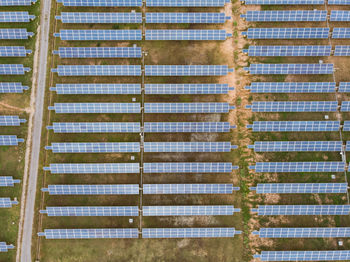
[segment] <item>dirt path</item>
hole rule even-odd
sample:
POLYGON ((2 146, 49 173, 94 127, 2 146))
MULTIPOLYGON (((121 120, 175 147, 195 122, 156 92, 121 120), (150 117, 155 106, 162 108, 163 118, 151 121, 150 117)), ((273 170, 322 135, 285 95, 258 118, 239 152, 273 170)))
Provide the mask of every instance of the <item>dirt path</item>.
POLYGON ((31 107, 27 108, 21 108, 10 105, 3 102, 0 102, 0 107, 3 107, 9 110, 18 111, 25 112, 31 114, 33 110, 32 109, 31 107))

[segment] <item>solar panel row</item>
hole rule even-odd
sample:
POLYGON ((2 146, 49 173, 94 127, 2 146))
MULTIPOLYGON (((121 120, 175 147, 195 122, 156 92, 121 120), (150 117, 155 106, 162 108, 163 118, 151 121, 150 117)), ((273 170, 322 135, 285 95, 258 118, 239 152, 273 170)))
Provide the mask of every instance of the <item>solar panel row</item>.
POLYGON ((146 23, 199 23, 203 24, 214 23, 225 23, 225 21, 230 19, 230 17, 228 17, 223 13, 148 13, 147 11, 146 16, 146 23))
POLYGON ((230 152, 233 147, 230 142, 144 142, 144 152, 230 152))
POLYGON ((0 252, 8 252, 9 249, 14 249, 14 247, 11 243, 11 245, 7 245, 6 242, 0 242, 0 252))
POLYGON ((28 86, 24 86, 19 82, 0 82, 0 93, 23 93, 23 90, 28 90, 29 88, 28 86))
POLYGON ((24 142, 24 139, 17 138, 17 136, 15 135, 0 135, 0 146, 18 146, 18 143, 23 142, 24 142))
POLYGON ((260 102, 253 102, 252 105, 247 105, 246 108, 252 110, 252 112, 336 112, 338 108, 338 101, 289 101, 285 102, 281 101, 262 101, 260 102))
POLYGON ((0 126, 20 126, 21 123, 25 123, 27 121, 24 119, 20 119, 19 116, 5 115, 0 115, 0 126))
POLYGON ((314 227, 310 228, 262 228, 258 231, 253 232, 254 235, 259 235, 260 238, 327 238, 346 237, 350 237, 350 228, 339 227, 335 228, 327 228, 314 227))
POLYGON ((227 103, 144 103, 144 109, 145 113, 227 113, 235 108, 227 103))
POLYGON ((258 258, 262 261, 339 261, 350 260, 350 250, 337 250, 335 251, 262 251, 261 254, 254 255, 254 258, 258 258))
POLYGON ((106 40, 115 41, 125 41, 138 40, 142 40, 142 30, 60 30, 60 33, 55 33, 54 36, 59 37, 63 40, 68 41, 92 41, 101 40, 108 41, 106 40))
POLYGON ((233 72, 233 69, 229 69, 227 65, 145 65, 145 75, 148 76, 216 76, 214 75, 221 76, 226 75, 230 72, 233 72))
POLYGON ((348 188, 348 183, 269 183, 267 184, 257 184, 257 187, 251 187, 250 190, 254 190, 257 194, 274 193, 280 193, 278 194, 287 193, 298 193, 296 194, 305 193, 346 193, 348 188))
POLYGON ((249 46, 248 50, 244 49, 243 52, 248 53, 248 56, 330 56, 331 52, 332 46, 323 46, 319 45, 315 46, 309 45, 307 46, 249 46))
POLYGON ((144 173, 231 173, 233 170, 238 169, 238 166, 232 166, 232 163, 228 162, 164 162, 162 163, 144 163, 143 167, 144 173))
POLYGON ((244 87, 252 92, 250 93, 332 93, 336 91, 336 82, 252 82, 250 86, 244 87))
POLYGON ((0 46, 0 57, 26 57, 26 55, 31 53, 33 51, 29 50, 26 50, 24 46, 0 46))
POLYGON ((12 179, 14 178, 11 176, 0 176, 0 187, 13 187, 15 183, 20 183, 20 180, 16 179, 12 179))
POLYGON ((141 111, 140 103, 55 103, 54 106, 50 106, 48 110, 55 110, 56 114, 65 113, 120 113, 140 113, 141 111))
POLYGON ((30 71, 30 68, 25 67, 21 64, 0 64, 0 75, 24 75, 25 73, 30 71))
POLYGON ((33 4, 34 2, 35 4, 37 0, 0 0, 0 6, 29 6, 33 4))
POLYGON ((350 205, 267 205, 265 206, 258 206, 258 208, 254 208, 250 211, 256 212, 260 215, 350 215, 350 205))
POLYGON ((308 152, 334 151, 332 152, 342 151, 342 147, 343 145, 342 141, 267 141, 258 141, 251 145, 247 148, 253 148, 255 152, 303 152, 301 151, 308 152))
POLYGON ((53 51, 53 54, 58 54, 62 58, 141 58, 142 54, 141 47, 60 47, 58 51, 53 51))
MULTIPOLYGON (((324 0, 246 0, 243 2, 247 5, 322 5, 324 4, 324 0)), ((342 0, 328 0, 331 1, 344 1, 342 0)))
MULTIPOLYGON (((329 28, 249 28, 247 32, 242 32, 242 35, 247 37, 249 39, 327 39, 329 35, 329 28)), ((334 30, 333 33, 334 35, 334 30)))
POLYGON ((93 95, 100 94, 141 94, 141 84, 56 84, 56 87, 51 87, 49 91, 54 91, 58 94, 95 94, 93 95))
POLYGON ((58 65, 57 69, 53 69, 50 71, 58 73, 59 76, 141 76, 141 65, 58 65))
POLYGON ((18 203, 17 201, 13 201, 9 198, 5 197, 1 197, 0 200, 0 208, 10 208, 14 205, 17 205, 18 203))
POLYGON ((58 164, 52 164, 48 167, 44 167, 44 171, 49 171, 53 174, 114 174, 123 173, 128 174, 135 173, 139 173, 140 168, 138 163, 96 163, 92 164, 82 163, 77 164, 65 163, 60 163, 58 164))
POLYGON ((54 153, 136 153, 140 152, 140 142, 117 142, 111 143, 113 142, 107 143, 79 143, 54 143, 50 146, 46 146, 45 149, 50 150, 54 153))
POLYGON ((143 194, 151 195, 153 194, 157 195, 164 194, 232 194, 235 189, 235 191, 239 190, 239 187, 235 187, 231 184, 143 184, 143 194))
POLYGON ((327 161, 329 162, 257 162, 255 166, 250 166, 249 169, 255 169, 255 172, 298 172, 344 172, 345 168, 345 162, 327 161))
POLYGON ((52 206, 46 208, 46 210, 40 210, 40 214, 46 214, 49 216, 139 216, 139 210, 138 206, 56 206, 50 207, 52 206))
POLYGON ((142 23, 142 13, 131 12, 129 13, 117 12, 119 13, 111 12, 106 13, 100 12, 62 12, 60 16, 56 16, 56 20, 60 20, 64 23, 91 23, 95 24, 104 23, 142 23))
POLYGON ((298 10, 294 11, 247 11, 246 14, 243 14, 240 16, 250 22, 294 22, 315 21, 327 21, 327 11, 321 10, 315 10, 311 11, 303 10, 298 10))
MULTIPOLYGON (((254 121, 252 125, 248 125, 247 128, 252 128, 254 132, 317 132, 338 131, 340 128, 340 121, 254 121)), ((350 129, 350 121, 349 123, 349 131, 350 129)))
POLYGON ((212 205, 208 206, 202 205, 194 206, 188 205, 186 206, 143 206, 142 208, 143 216, 203 216, 226 215, 232 215, 236 212, 240 212, 240 210, 233 207, 235 206, 227 205, 212 205))
POLYGON ((229 87, 228 84, 145 84, 145 94, 201 94, 226 94, 230 91, 235 89, 233 87, 229 87))
POLYGON ((225 40, 233 35, 226 33, 226 30, 146 30, 145 33, 145 40, 225 40))
POLYGON ((31 22, 29 21, 35 19, 35 15, 29 15, 29 13, 27 12, 0 12, 0 23, 4 22, 8 23, 13 22, 21 22, 19 23, 31 22))
POLYGON ((28 38, 33 36, 35 34, 26 30, 28 29, 18 28, 12 29, 14 28, 5 29, 1 28, 3 29, 0 29, 0 39, 5 40, 28 39, 28 38))
POLYGON ((244 68, 245 71, 249 71, 251 75, 252 74, 299 74, 297 75, 304 74, 332 74, 334 71, 334 64, 250 64, 250 66, 244 68))
POLYGON ((142 6, 142 0, 56 0, 57 3, 61 3, 65 6, 81 6, 88 7, 86 6, 101 7, 138 7, 142 6))

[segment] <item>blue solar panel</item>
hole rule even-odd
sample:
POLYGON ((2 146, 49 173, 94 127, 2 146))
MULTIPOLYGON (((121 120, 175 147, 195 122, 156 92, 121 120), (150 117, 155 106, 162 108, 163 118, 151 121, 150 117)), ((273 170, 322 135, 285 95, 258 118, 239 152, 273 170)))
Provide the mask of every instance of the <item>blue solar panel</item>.
POLYGON ((329 35, 329 28, 249 28, 247 32, 242 32, 242 35, 247 36, 248 39, 327 39, 329 35))
POLYGON ((336 251, 262 251, 260 255, 254 255, 254 258, 258 258, 262 261, 323 261, 350 260, 350 250, 338 250, 336 251))
POLYGON ((141 7, 142 5, 142 0, 55 0, 59 3, 61 3, 65 6, 81 6, 88 7, 86 6, 95 7, 141 7))
POLYGON ((332 64, 251 64, 250 67, 245 67, 244 70, 249 71, 251 75, 252 74, 332 74, 334 71, 334 65, 332 64))
POLYGON ((30 71, 30 68, 25 67, 21 64, 0 64, 0 75, 24 75, 25 73, 30 71))
POLYGON ((235 187, 231 184, 143 184, 143 194, 149 194, 147 195, 153 194, 157 195, 164 194, 232 194, 234 190, 239 190, 239 188, 235 187))
POLYGON ((144 142, 144 152, 229 152, 236 146, 232 146, 230 142, 144 142))
POLYGON ((138 206, 61 206, 63 207, 57 206, 52 207, 46 207, 46 210, 40 210, 40 214, 46 214, 49 216, 138 216, 139 214, 138 210, 138 206))
POLYGON ((267 205, 265 206, 260 206, 251 210, 252 212, 256 212, 260 215, 349 215, 350 211, 350 205, 267 205))
POLYGON ((20 180, 16 179, 12 179, 14 178, 11 176, 0 176, 0 187, 13 187, 15 183, 20 183, 20 180))
POLYGON ((233 69, 229 69, 227 65, 145 65, 145 72, 146 76, 212 76, 217 75, 219 76, 226 75, 230 72, 233 72, 233 69))
POLYGON ((244 1, 246 5, 322 5, 324 4, 324 0, 246 0, 244 1))
POLYGON ((262 228, 258 231, 253 232, 254 235, 259 235, 260 238, 323 238, 346 237, 350 237, 350 228, 342 227, 331 228, 331 227, 314 227, 310 228, 262 228))
POLYGON ((329 162, 257 162, 255 166, 250 166, 250 169, 255 169, 255 172, 298 172, 344 172, 345 168, 345 163, 343 162, 327 161, 329 162))
POLYGON ((341 108, 341 112, 349 112, 350 110, 350 101, 342 101, 341 108))
POLYGON ((0 46, 0 57, 26 57, 26 55, 31 53, 33 51, 29 50, 26 50, 24 46, 0 46))
POLYGON ((36 3, 37 0, 0 0, 0 6, 29 6, 33 4, 31 3, 36 3))
POLYGON ((225 39, 232 36, 232 35, 225 32, 227 31, 223 30, 146 30, 145 36, 145 40, 227 40, 225 39))
POLYGON ((277 101, 272 102, 270 101, 262 101, 260 102, 254 102, 250 105, 246 106, 246 108, 250 109, 254 112, 336 112, 338 108, 338 101, 285 101, 287 102, 277 101))
POLYGON ((331 5, 350 5, 350 1, 348 0, 328 0, 328 4, 331 5))
POLYGON ((336 82, 252 82, 250 86, 244 87, 252 93, 332 93, 336 91, 336 82))
POLYGON ((226 13, 146 13, 146 23, 205 23, 203 24, 212 23, 225 23, 226 20, 231 19, 224 14, 226 13))
POLYGON ((248 146, 248 148, 253 148, 255 152, 302 152, 300 151, 309 152, 314 152, 331 151, 338 152, 342 151, 342 147, 343 145, 342 141, 270 141, 258 141, 253 144, 255 145, 248 146))
POLYGON ((0 93, 23 93, 23 90, 28 90, 29 88, 30 87, 24 86, 19 82, 0 82, 0 93))
POLYGON ((147 1, 146 2, 146 6, 149 7, 222 7, 227 3, 229 3, 229 0, 184 0, 180 1, 176 0, 149 0, 147 1))
POLYGON ((14 205, 17 205, 18 203, 17 201, 13 201, 9 198, 5 197, 1 197, 0 200, 0 208, 10 208, 14 205))
POLYGON ((94 164, 88 163, 81 163, 77 164, 67 163, 62 163, 58 164, 52 164, 48 167, 44 167, 44 171, 49 171, 53 174, 109 174, 116 173, 114 174, 121 173, 139 173, 140 168, 138 163, 92 163, 94 164))
POLYGON ((43 188, 42 191, 47 192, 51 195, 139 195, 139 184, 112 184, 104 185, 106 184, 92 185, 73 185, 48 185, 48 188, 43 188))
POLYGON ((49 91, 55 91, 59 94, 94 94, 92 95, 101 94, 141 94, 141 84, 56 84, 56 87, 51 87, 49 91))
POLYGON ((48 150, 52 150, 53 153, 136 153, 140 152, 140 142, 111 142, 107 143, 103 142, 104 143, 54 143, 50 146, 44 147, 48 150))
POLYGON ((257 184, 257 187, 251 187, 250 190, 255 190, 257 194, 274 193, 284 194, 317 193, 347 193, 348 183, 272 183, 270 184, 257 184))
POLYGON ((253 129, 253 132, 315 132, 338 131, 340 128, 340 121, 254 121, 252 125, 246 126, 253 129))
POLYGON ((210 133, 215 132, 230 132, 230 129, 236 127, 230 125, 228 122, 145 122, 144 129, 144 133, 201 133, 206 132, 210 133))
MULTIPOLYGON (((12 245, 8 245, 4 242, 0 242, 0 252, 8 252, 9 249, 14 249, 14 246, 11 244, 12 245)), ((0 1, 0 6, 1 4, 1 0, 0 1)))
POLYGON ((142 13, 131 12, 129 13, 124 13, 120 12, 116 13, 108 12, 110 13, 94 12, 62 12, 60 16, 56 16, 56 19, 62 21, 62 23, 91 23, 95 24, 104 23, 142 23, 142 13))
POLYGON ((319 45, 311 46, 313 45, 309 45, 307 46, 249 46, 249 50, 243 50, 243 52, 248 53, 248 56, 264 56, 262 57, 269 56, 330 56, 331 52, 332 46, 323 46, 319 45))
POLYGON ((0 23, 3 22, 23 22, 21 23, 29 22, 34 19, 35 19, 35 16, 33 15, 29 15, 29 13, 27 12, 0 12, 0 23))
POLYGON ((188 205, 188 206, 142 206, 143 216, 203 216, 224 215, 232 215, 236 211, 232 205, 201 205, 193 206, 188 205))
POLYGON ((332 55, 337 56, 350 56, 350 46, 346 45, 339 45, 335 46, 334 54, 332 55))
POLYGON ((57 72, 59 76, 141 76, 141 65, 58 65, 56 69, 50 70, 53 72, 57 72))
POLYGON ((59 47, 59 50, 52 53, 57 54, 62 58, 141 58, 142 54, 141 47, 59 47))
POLYGON ((126 123, 128 122, 54 122, 52 126, 46 128, 51 129, 56 133, 139 133, 141 130, 140 123, 134 122, 126 123))
POLYGON ((341 10, 331 10, 330 21, 334 22, 349 21, 350 21, 350 13, 349 11, 341 10))
POLYGON ((230 91, 235 89, 234 88, 229 86, 228 84, 145 84, 145 93, 148 94, 226 94, 230 91))
POLYGON ((43 236, 47 239, 104 239, 127 238, 138 238, 138 228, 104 228, 102 229, 46 229, 42 232, 38 233, 38 236, 43 236))
POLYGON ((53 107, 49 107, 49 110, 55 110, 56 113, 141 113, 140 103, 55 103, 53 107))
POLYGON ((233 228, 142 228, 142 238, 210 238, 229 237, 231 238, 235 236, 235 234, 241 234, 241 231, 237 231, 233 228))
POLYGON ((0 39, 4 40, 27 39, 35 34, 31 32, 27 32, 27 29, 19 28, 15 28, 17 29, 0 29, 0 39))
POLYGON ((350 38, 350 28, 333 28, 332 38, 335 39, 346 39, 350 38))
POLYGON ((350 141, 346 141, 346 149, 344 150, 349 151, 350 151, 350 141))
POLYGON ((0 135, 0 146, 17 146, 19 142, 24 142, 24 139, 20 139, 16 137, 18 136, 12 135, 0 135))
POLYGON ((235 108, 226 103, 145 103, 144 106, 145 113, 226 113, 235 108))
POLYGON ((25 123, 27 121, 24 119, 20 119, 19 116, 5 115, 0 115, 0 126, 20 126, 21 123, 25 123))
POLYGON ((292 22, 313 21, 326 21, 327 17, 327 11, 321 10, 314 10, 310 11, 306 10, 297 10, 293 11, 247 11, 246 14, 240 16, 250 22, 292 22))
POLYGON ((144 173, 231 173, 235 169, 239 168, 236 166, 232 166, 232 163, 228 162, 165 162, 161 163, 144 163, 144 173))
POLYGON ((134 40, 142 40, 142 30, 60 30, 60 33, 55 33, 54 36, 59 37, 63 40, 72 41, 92 41, 101 40, 108 41, 106 40, 116 41, 123 40, 127 41, 134 40))

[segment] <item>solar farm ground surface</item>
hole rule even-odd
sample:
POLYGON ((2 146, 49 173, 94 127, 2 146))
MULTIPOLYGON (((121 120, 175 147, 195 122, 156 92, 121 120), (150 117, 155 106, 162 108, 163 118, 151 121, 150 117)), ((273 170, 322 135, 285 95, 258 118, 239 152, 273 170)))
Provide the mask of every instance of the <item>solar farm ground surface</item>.
MULTIPOLYGON (((8 76, 4 75, 0 76, 0 82, 21 82, 24 86, 28 86, 30 89, 18 94, 0 94, 0 115, 18 115, 20 118, 28 120, 28 114, 30 98, 33 67, 33 56, 35 49, 36 34, 27 40, 1 40, 1 46, 24 46, 28 49, 32 49, 32 54, 22 57, 15 58, 11 57, 4 57, 0 58, 0 64, 22 64, 26 67, 30 67, 31 71, 22 76, 8 76)), ((20 143, 19 146, 2 146, 0 149, 0 172, 2 176, 11 176, 22 181, 23 176, 28 122, 14 127, 1 127, 0 135, 16 135, 20 138, 26 139, 24 143, 20 143)), ((0 212, 1 221, 0 226, 0 239, 16 246, 17 242, 18 227, 20 212, 20 203, 8 209, 1 209, 0 212)), ((0 7, 0 12, 11 11, 28 11, 30 15, 36 15, 35 19, 28 23, 0 23, 0 28, 27 28, 27 31, 36 33, 37 24, 39 23, 40 7, 40 0, 33 6, 0 7)), ((0 189, 0 197, 9 197, 12 199, 16 197, 21 204, 21 200, 22 182, 12 187, 4 187, 0 189)), ((0 261, 15 261, 16 252, 0 252, 0 261)))

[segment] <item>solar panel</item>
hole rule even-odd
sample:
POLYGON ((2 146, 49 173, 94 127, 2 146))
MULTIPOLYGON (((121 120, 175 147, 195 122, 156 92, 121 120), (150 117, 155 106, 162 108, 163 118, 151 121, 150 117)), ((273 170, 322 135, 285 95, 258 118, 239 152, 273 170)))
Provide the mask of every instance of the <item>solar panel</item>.
POLYGON ((15 183, 20 183, 20 180, 16 179, 12 179, 14 178, 11 176, 0 176, 0 187, 13 187, 15 183))
POLYGON ((131 12, 127 13, 123 12, 117 12, 119 13, 111 12, 106 13, 100 12, 62 12, 60 16, 56 16, 56 19, 62 21, 62 23, 85 23, 83 24, 90 23, 96 24, 103 23, 142 23, 142 13, 131 12))
POLYGON ((345 151, 350 151, 350 141, 346 141, 346 146, 345 151))
POLYGON ((58 51, 52 52, 59 55, 61 59, 62 58, 141 58, 142 54, 141 47, 59 47, 58 51))
POLYGON ((332 55, 337 56, 350 56, 350 46, 346 45, 339 45, 335 46, 334 54, 332 55))
POLYGON ((161 163, 144 163, 143 170, 144 168, 144 173, 231 173, 235 169, 239 168, 236 166, 232 166, 232 163, 228 162, 165 162, 161 163))
POLYGON ((324 4, 324 0, 246 0, 244 1, 246 5, 322 5, 324 4))
POLYGON ((348 0, 328 0, 328 4, 331 5, 350 5, 350 1, 348 0))
POLYGON ((344 131, 350 131, 350 121, 344 121, 343 130, 344 131))
POLYGON ((250 67, 245 67, 244 70, 248 71, 252 74, 272 74, 270 75, 277 74, 275 75, 282 74, 332 74, 334 71, 334 64, 250 64, 250 67))
POLYGON ((15 205, 19 203, 17 201, 13 201, 9 198, 5 197, 1 197, 0 200, 0 208, 10 208, 13 206, 11 205, 15 205))
POLYGON ((136 122, 129 122, 131 123, 125 122, 54 122, 52 126, 48 126, 47 129, 53 129, 54 133, 140 133, 141 129, 140 123, 136 122))
POLYGON ((335 39, 346 39, 350 38, 350 28, 333 28, 332 38, 335 39))
POLYGON ((57 206, 51 207, 46 207, 46 210, 40 210, 40 214, 46 214, 49 216, 138 216, 139 214, 138 206, 61 206, 63 207, 57 206))
MULTIPOLYGON (((6 242, 0 242, 0 252, 8 252, 9 249, 14 249, 14 246, 12 245, 7 245, 6 242)), ((0 1, 0 6, 1 4, 1 0, 0 1)))
POLYGON ((124 40, 122 41, 138 40, 142 40, 142 30, 60 30, 60 33, 55 33, 54 36, 59 37, 63 40, 70 41, 91 41, 102 40, 106 41, 109 40, 113 41, 117 41, 124 40))
POLYGON ((53 107, 50 105, 49 110, 55 110, 56 113, 112 113, 141 113, 140 103, 55 103, 53 107))
POLYGON ((27 121, 24 119, 20 119, 19 116, 5 115, 0 115, 0 126, 20 126, 21 123, 25 123, 27 121))
POLYGON ((68 185, 48 185, 48 188, 43 188, 42 191, 47 192, 51 195, 139 195, 139 184, 111 184, 85 185, 87 184, 79 185, 74 185, 70 184, 68 185))
POLYGON ((58 94, 68 94, 72 95, 79 94, 94 94, 92 95, 101 94, 141 94, 141 84, 56 84, 56 87, 51 87, 49 91, 54 91, 58 94))
POLYGON ((349 215, 350 211, 350 205, 268 205, 264 206, 259 206, 258 208, 250 210, 253 212, 258 212, 258 215, 349 215))
POLYGON ((350 110, 350 101, 342 101, 341 108, 341 110, 339 111, 344 112, 349 112, 350 110))
POLYGON ((37 0, 0 0, 0 6, 29 6, 33 4, 31 3, 36 3, 37 0))
POLYGON ((346 237, 350 237, 350 228, 342 227, 331 228, 331 227, 314 227, 310 228, 262 228, 258 231, 253 232, 254 235, 259 235, 260 238, 325 238, 346 237))
POLYGON ((230 125, 228 122, 144 122, 144 132, 147 133, 202 133, 223 132, 230 132, 230 129, 236 127, 230 125))
POLYGON ((233 147, 230 142, 144 142, 144 152, 230 152, 233 147))
POLYGON ((29 50, 26 50, 24 46, 0 46, 0 57, 26 57, 26 55, 31 53, 33 51, 29 50))
POLYGON ((145 36, 145 40, 225 40, 233 35, 226 33, 226 30, 146 30, 145 36))
POLYGON ((0 82, 0 93, 23 93, 23 90, 28 90, 29 88, 30 87, 24 86, 19 82, 0 82))
POLYGON ((0 29, 0 39, 4 40, 27 39, 30 37, 34 35, 35 34, 31 32, 27 32, 27 29, 21 28, 14 28, 16 29, 11 28, 9 29, 0 29))
POLYGON ((110 142, 108 143, 54 143, 50 146, 46 146, 45 149, 50 150, 54 153, 135 153, 140 152, 140 142, 110 142))
POLYGON ((38 233, 38 236, 43 236, 47 239, 104 239, 127 238, 138 238, 138 228, 103 228, 101 229, 46 229, 42 232, 38 233))
POLYGON ((142 208, 143 216, 204 216, 225 215, 232 215, 235 211, 234 206, 230 205, 202 205, 198 206, 143 206, 142 208))
POLYGON ((342 141, 258 141, 254 143, 255 144, 247 147, 249 148, 253 148, 255 152, 321 152, 325 151, 332 152, 342 151, 342 147, 343 145, 342 141))
POLYGON ((246 21, 253 22, 293 22, 316 21, 326 21, 327 17, 327 11, 321 10, 295 10, 291 11, 247 11, 246 14, 242 14, 241 17, 246 19, 246 21))
POLYGON ((332 46, 323 46, 319 45, 311 46, 313 45, 309 45, 307 46, 249 46, 249 50, 243 50, 243 52, 248 53, 248 56, 260 56, 264 57, 271 56, 330 56, 331 52, 332 46))
POLYGON ((145 84, 145 94, 226 94, 230 91, 235 89, 227 84, 145 84))
POLYGON ((156 194, 154 195, 167 194, 232 194, 234 190, 239 190, 239 188, 235 187, 231 184, 143 184, 143 194, 147 195, 156 194))
POLYGON ((57 72, 59 76, 141 76, 141 65, 58 65, 56 69, 50 70, 53 72, 57 72))
POLYGON ((233 72, 233 69, 229 69, 227 65, 145 65, 145 75, 148 76, 212 76, 217 75, 219 76, 226 75, 230 72, 233 72))
POLYGON ((29 15, 29 13, 27 12, 0 12, 0 23, 3 22, 23 22, 21 23, 29 22, 34 19, 35 19, 35 16, 33 15, 29 15))
POLYGON ((145 113, 226 113, 235 108, 226 103, 145 103, 144 106, 145 113))
POLYGON ((335 92, 336 88, 336 82, 252 82, 250 86, 244 87, 252 93, 331 93, 335 92))
POLYGON ((23 142, 24 142, 24 139, 20 139, 15 135, 0 135, 0 146, 18 146, 18 143, 23 142))
POLYGON ((249 28, 248 31, 242 33, 243 36, 247 36, 248 39, 327 39, 329 35, 329 28, 249 28))
POLYGON ((0 64, 0 75, 24 75, 25 73, 30 71, 30 68, 25 67, 21 64, 0 64))
POLYGON ((350 13, 349 11, 341 10, 331 10, 330 19, 330 21, 334 22, 349 21, 350 21, 350 13))
POLYGON ((205 238, 232 237, 236 234, 241 234, 241 232, 237 231, 233 228, 142 228, 142 238, 205 238))
POLYGON ((326 162, 257 162, 255 166, 251 166, 250 168, 255 170, 255 172, 298 172, 344 172, 345 168, 345 163, 341 162, 330 161, 326 162))
POLYGON ((59 3, 61 3, 65 6, 81 6, 88 7, 86 6, 95 7, 141 7, 142 5, 142 0, 55 0, 59 3))
POLYGON ((227 3, 229 3, 229 0, 184 0, 180 1, 176 0, 149 0, 147 1, 146 2, 146 6, 149 7, 222 7, 227 3))
POLYGON ((327 261, 346 260, 350 259, 350 250, 338 250, 336 251, 262 251, 260 255, 254 255, 254 258, 258 258, 262 261, 327 261))
POLYGON ((146 23, 199 23, 203 24, 216 23, 225 23, 225 21, 230 19, 230 17, 228 17, 223 13, 175 13, 171 12, 173 13, 146 13, 146 23))
POLYGON ((248 125, 247 128, 252 128, 254 132, 318 132, 335 131, 339 131, 340 127, 340 121, 254 121, 252 125, 248 125))
POLYGON ((48 167, 44 167, 44 171, 49 171, 53 174, 110 174, 114 173, 116 174, 123 173, 139 173, 140 168, 138 163, 92 163, 94 164, 88 163, 81 163, 77 164, 67 163, 61 163, 57 164, 52 164, 48 167))
POLYGON ((251 187, 250 190, 255 190, 257 194, 274 193, 280 193, 278 194, 287 193, 299 193, 297 194, 304 193, 347 193, 348 183, 271 183, 269 184, 257 184, 257 187, 251 187))
POLYGON ((338 108, 338 101, 285 101, 287 102, 281 101, 260 101, 258 102, 254 102, 250 105, 246 106, 247 109, 251 109, 253 113, 254 112, 336 112, 338 108))

